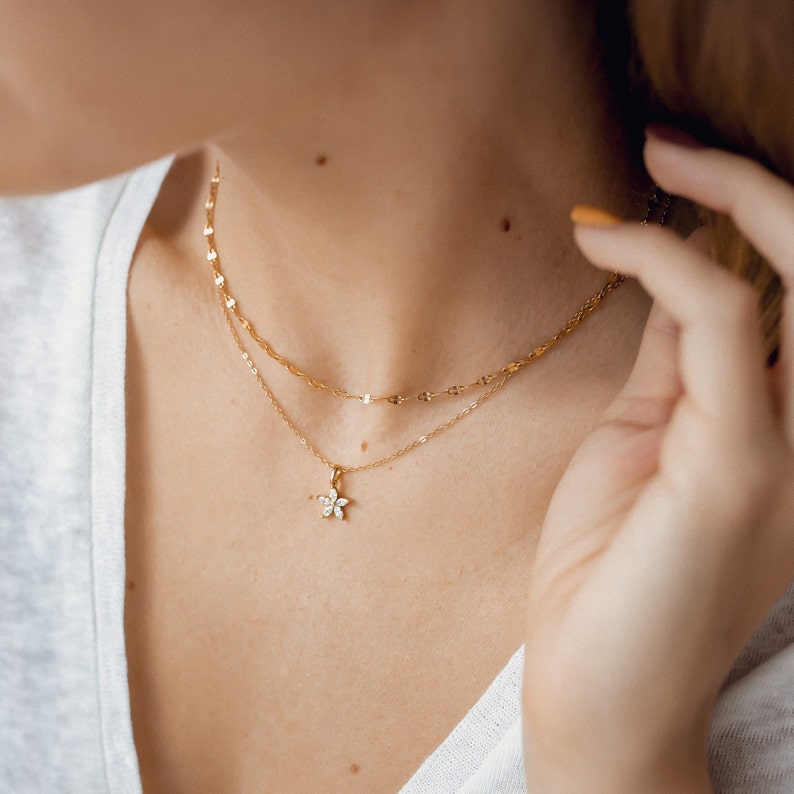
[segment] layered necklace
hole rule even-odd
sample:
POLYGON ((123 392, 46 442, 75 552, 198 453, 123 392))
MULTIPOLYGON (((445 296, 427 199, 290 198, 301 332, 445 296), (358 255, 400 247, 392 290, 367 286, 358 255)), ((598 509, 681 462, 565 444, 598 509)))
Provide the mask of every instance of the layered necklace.
MULTIPOLYGON (((330 470, 329 494, 314 497, 322 503, 321 517, 345 518, 345 507, 351 502, 341 494, 341 480, 343 475, 375 469, 408 454, 456 425, 499 391, 518 373, 537 360, 556 344, 567 337, 599 306, 603 299, 622 284, 626 277, 616 272, 612 273, 600 290, 586 300, 555 334, 523 356, 468 383, 452 385, 441 391, 426 390, 413 395, 358 393, 327 384, 307 374, 299 367, 277 351, 258 333, 253 324, 242 312, 237 300, 230 291, 227 279, 223 272, 215 238, 215 211, 220 181, 220 171, 218 166, 210 182, 210 191, 206 203, 206 223, 203 233, 208 246, 207 259, 211 266, 219 300, 227 327, 247 367, 281 419, 304 448, 330 470), (310 441, 289 416, 265 380, 243 341, 244 334, 248 336, 254 344, 291 374, 315 389, 337 398, 359 401, 363 405, 386 403, 398 406, 412 400, 427 403, 442 397, 454 397, 477 388, 484 389, 477 398, 439 425, 388 454, 363 464, 345 465, 327 456, 310 441)), ((662 207, 657 223, 662 224, 670 205, 670 198, 657 189, 649 201, 648 212, 642 223, 647 224, 655 207, 662 207)))

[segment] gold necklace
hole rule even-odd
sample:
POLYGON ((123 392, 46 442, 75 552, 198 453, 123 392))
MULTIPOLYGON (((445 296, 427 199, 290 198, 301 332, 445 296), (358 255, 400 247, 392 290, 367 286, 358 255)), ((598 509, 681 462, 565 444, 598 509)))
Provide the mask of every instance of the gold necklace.
MULTIPOLYGON (((513 376, 575 330, 599 305, 605 297, 623 283, 626 277, 614 271, 600 290, 589 298, 565 324, 549 339, 535 348, 524 358, 510 364, 495 373, 484 383, 477 381, 477 385, 487 385, 494 381, 493 385, 475 400, 453 416, 427 433, 409 442, 390 454, 360 465, 344 465, 334 462, 318 450, 301 432, 287 414, 259 371, 234 325, 234 318, 250 333, 253 327, 240 312, 236 300, 228 290, 215 240, 214 219, 220 175, 219 166, 210 181, 210 192, 205 205, 206 223, 203 233, 208 245, 207 259, 213 270, 214 280, 225 321, 234 341, 248 368, 282 420, 297 439, 313 456, 331 470, 329 495, 314 497, 323 503, 322 519, 333 515, 340 520, 345 518, 344 509, 351 501, 340 494, 339 488, 342 475, 374 469, 401 457, 441 434, 464 418, 505 386, 513 376)), ((669 198, 659 223, 663 223, 669 204, 669 198)), ((376 399, 365 400, 360 396, 350 395, 368 404, 376 399)), ((647 224, 651 211, 651 202, 644 223, 647 224)), ((300 377, 309 382, 313 380, 299 372, 300 377)), ((658 201, 658 189, 650 201, 658 201)), ((321 384, 325 390, 333 390, 321 384)))
MULTIPOLYGON (((215 283, 221 293, 226 309, 233 314, 240 326, 266 354, 293 375, 316 389, 340 398, 357 400, 365 405, 381 402, 397 405, 413 400, 427 403, 435 398, 443 396, 457 396, 475 387, 483 387, 521 370, 572 330, 565 327, 541 346, 544 350, 534 349, 528 354, 468 383, 450 386, 440 391, 425 390, 413 396, 397 394, 388 395, 362 394, 351 392, 346 389, 328 385, 304 372, 295 364, 276 350, 258 333, 253 324, 241 311, 238 301, 230 292, 227 280, 220 267, 218 256, 212 261, 215 272, 215 283)), ((210 251, 214 251, 214 209, 219 181, 212 180, 210 196, 206 204, 207 221, 204 233, 210 245, 210 251)), ((590 299, 603 297, 602 290, 590 299)), ((607 291, 618 285, 612 284, 607 291)), ((215 175, 219 178, 219 168, 215 175)), ((605 287, 611 284, 611 278, 605 287)))

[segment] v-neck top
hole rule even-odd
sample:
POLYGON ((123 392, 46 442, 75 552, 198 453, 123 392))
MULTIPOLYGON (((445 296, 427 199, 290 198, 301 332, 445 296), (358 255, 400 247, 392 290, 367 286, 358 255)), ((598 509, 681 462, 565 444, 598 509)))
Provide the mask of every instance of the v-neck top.
MULTIPOLYGON (((124 630, 125 373, 127 280, 130 264, 143 226, 173 160, 168 157, 125 175, 54 195, 0 200, 0 790, 19 792, 77 792, 135 794, 141 790, 130 716, 124 630)), ((716 710, 711 745, 712 772, 717 792, 794 792, 794 587, 774 608, 738 661, 716 710)), ((525 791, 520 718, 523 649, 518 650, 456 727, 402 787, 400 794, 519 794, 525 791)))

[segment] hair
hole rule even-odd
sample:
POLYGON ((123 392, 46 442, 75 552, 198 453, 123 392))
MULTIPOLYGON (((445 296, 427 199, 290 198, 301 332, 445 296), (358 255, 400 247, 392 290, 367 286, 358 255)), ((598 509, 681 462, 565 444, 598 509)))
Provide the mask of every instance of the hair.
MULTIPOLYGON (((635 66, 640 83, 641 107, 653 119, 672 124, 696 136, 705 143, 750 156, 775 173, 794 183, 794 6, 792 0, 629 0, 629 13, 635 39, 635 66)), ((759 291, 763 332, 771 352, 776 346, 783 290, 777 275, 744 238, 728 216, 709 211, 702 212, 710 233, 713 258, 752 282, 759 291)))

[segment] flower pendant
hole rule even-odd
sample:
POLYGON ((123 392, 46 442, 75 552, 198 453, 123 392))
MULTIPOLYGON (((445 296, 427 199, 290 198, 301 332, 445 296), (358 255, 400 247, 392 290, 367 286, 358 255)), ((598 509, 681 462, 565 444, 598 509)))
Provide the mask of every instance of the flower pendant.
POLYGON ((337 489, 342 473, 341 467, 334 467, 330 483, 330 488, 328 496, 317 496, 316 498, 322 502, 324 506, 322 514, 322 519, 333 515, 340 520, 344 520, 345 516, 343 509, 350 501, 346 498, 340 496, 337 489))
POLYGON ((322 516, 324 518, 335 515, 337 519, 344 520, 345 517, 343 509, 350 501, 346 498, 339 496, 337 489, 331 486, 328 496, 319 496, 317 497, 324 505, 322 516))

